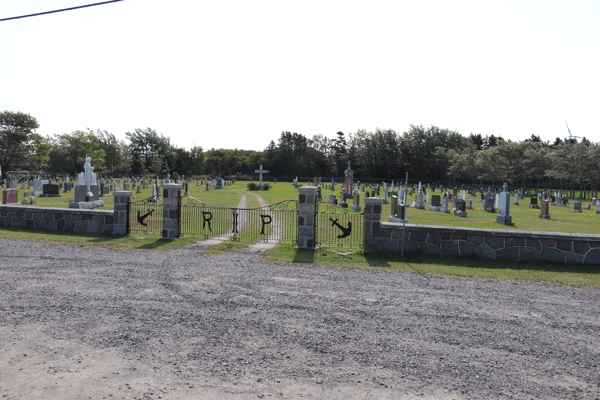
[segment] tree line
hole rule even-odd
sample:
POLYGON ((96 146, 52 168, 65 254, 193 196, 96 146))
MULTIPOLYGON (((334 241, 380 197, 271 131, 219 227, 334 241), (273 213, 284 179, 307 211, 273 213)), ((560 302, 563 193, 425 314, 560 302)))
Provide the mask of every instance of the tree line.
POLYGON ((269 177, 290 180, 296 177, 341 177, 350 162, 356 178, 364 180, 403 179, 407 171, 410 179, 443 184, 500 185, 505 182, 517 187, 547 187, 565 189, 598 190, 600 171, 600 146, 585 139, 580 140, 556 138, 554 142, 545 142, 535 135, 522 141, 505 140, 501 137, 472 134, 465 136, 455 131, 434 126, 427 127, 411 125, 407 131, 401 133, 390 129, 362 130, 347 133, 337 132, 333 138, 322 135, 315 135, 309 138, 299 133, 284 131, 262 151, 254 151, 235 149, 215 149, 205 150, 199 145, 188 150, 172 144, 169 138, 151 128, 139 129, 126 133, 123 140, 104 130, 81 130, 44 137, 34 132, 39 126, 37 119, 25 113, 5 111, 0 113, 0 165, 4 180, 10 170, 25 170, 55 175, 77 175, 81 170, 86 154, 92 157, 95 171, 106 176, 163 176, 169 173, 174 176, 221 176, 226 178, 255 179, 254 170, 261 164, 270 170, 269 177))

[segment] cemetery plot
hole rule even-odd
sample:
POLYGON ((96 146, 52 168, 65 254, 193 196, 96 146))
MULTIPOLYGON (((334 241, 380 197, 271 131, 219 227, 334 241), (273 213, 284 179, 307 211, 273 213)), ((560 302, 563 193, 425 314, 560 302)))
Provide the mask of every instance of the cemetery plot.
POLYGON ((156 201, 155 202, 152 197, 136 202, 130 202, 128 209, 128 233, 134 233, 148 235, 154 235, 161 236, 163 229, 163 204, 156 201))
POLYGON ((325 202, 317 202, 316 207, 315 223, 316 227, 316 246, 322 247, 363 248, 364 234, 364 213, 353 212, 348 209, 325 202))
POLYGON ((261 208, 234 208, 212 205, 190 197, 185 199, 181 209, 181 235, 185 236, 209 238, 214 237, 228 239, 236 241, 260 241, 274 243, 297 244, 297 200, 287 200, 261 208))

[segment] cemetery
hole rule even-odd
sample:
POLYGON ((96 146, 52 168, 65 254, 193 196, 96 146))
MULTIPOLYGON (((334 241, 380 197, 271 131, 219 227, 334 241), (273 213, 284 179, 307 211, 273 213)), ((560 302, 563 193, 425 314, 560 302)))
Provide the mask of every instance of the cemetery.
MULTIPOLYGON (((524 198, 519 205, 517 193, 506 188, 495 195, 490 191, 480 196, 475 192, 420 187, 407 188, 384 184, 369 185, 353 183, 352 171, 349 166, 343 183, 322 184, 309 179, 304 183, 299 180, 272 185, 270 190, 258 193, 258 197, 247 195, 247 182, 232 182, 221 180, 172 183, 168 179, 108 179, 93 185, 82 176, 74 189, 61 182, 54 184, 35 180, 30 191, 10 188, 2 189, 3 204, 0 208, 0 225, 31 228, 121 235, 127 232, 156 235, 169 238, 186 237, 229 237, 233 231, 233 240, 274 240, 278 243, 298 243, 299 247, 333 246, 363 248, 367 251, 377 250, 460 256, 472 254, 487 258, 588 263, 600 263, 595 248, 600 242, 600 225, 590 201, 570 200, 573 208, 536 197, 524 198), (101 195, 102 203, 90 210, 74 209, 72 203, 97 202, 101 195), (169 222, 167 205, 174 210, 181 208, 181 221, 169 222), (265 204, 278 205, 286 203, 281 210, 272 209, 267 213, 261 211, 265 204), (240 208, 232 229, 231 209, 240 208), (541 208, 528 207, 527 204, 541 204, 541 208), (125 223, 128 214, 129 224, 125 223)), ((256 171, 262 175, 268 173, 262 166, 256 171)))
POLYGON ((265 184, 262 177, 270 172, 261 165, 255 172, 259 178, 259 184, 224 180, 220 177, 209 179, 171 179, 170 173, 161 179, 148 177, 104 179, 95 175, 91 157, 87 157, 75 185, 67 177, 56 180, 33 179, 19 189, 14 181, 4 185, 0 210, 0 226, 75 232, 104 233, 121 236, 128 234, 153 235, 175 240, 181 237, 216 238, 240 241, 293 244, 300 248, 334 247, 363 249, 367 251, 393 251, 456 256, 474 255, 485 258, 524 261, 541 260, 554 262, 600 264, 600 221, 594 220, 600 209, 595 197, 589 204, 578 196, 571 199, 572 208, 568 207, 570 198, 558 192, 531 195, 528 208, 524 190, 511 190, 506 183, 494 193, 490 186, 486 193, 467 188, 440 188, 419 182, 413 186, 385 182, 368 185, 354 180, 354 172, 349 162, 342 183, 336 190, 336 178, 325 184, 321 177, 308 178, 305 185, 296 177, 292 183, 265 184), (249 195, 252 188, 258 188, 260 193, 249 195), (19 190, 24 200, 19 203, 19 190))

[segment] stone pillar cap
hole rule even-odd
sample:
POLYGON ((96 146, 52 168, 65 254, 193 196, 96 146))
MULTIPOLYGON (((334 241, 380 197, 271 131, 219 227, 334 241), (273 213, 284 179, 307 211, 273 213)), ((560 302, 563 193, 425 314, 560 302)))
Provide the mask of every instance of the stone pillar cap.
POLYGON ((313 186, 305 186, 298 188, 299 193, 300 192, 304 192, 315 193, 318 191, 318 188, 313 186))
POLYGON ((160 186, 164 189, 183 189, 184 186, 180 184, 171 183, 167 183, 160 186))
POLYGON ((368 198, 364 198, 365 205, 366 204, 376 205, 383 204, 383 199, 381 198, 370 197, 368 198))

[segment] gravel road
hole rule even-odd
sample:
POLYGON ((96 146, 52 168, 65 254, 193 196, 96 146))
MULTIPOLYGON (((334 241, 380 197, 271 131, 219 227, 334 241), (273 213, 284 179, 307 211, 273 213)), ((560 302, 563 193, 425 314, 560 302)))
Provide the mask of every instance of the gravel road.
POLYGON ((218 255, 201 254, 199 244, 168 252, 150 251, 118 251, 0 239, 0 399, 314 399, 600 399, 600 290, 471 278, 428 276, 417 273, 382 272, 266 262, 263 255, 242 250, 218 255))

